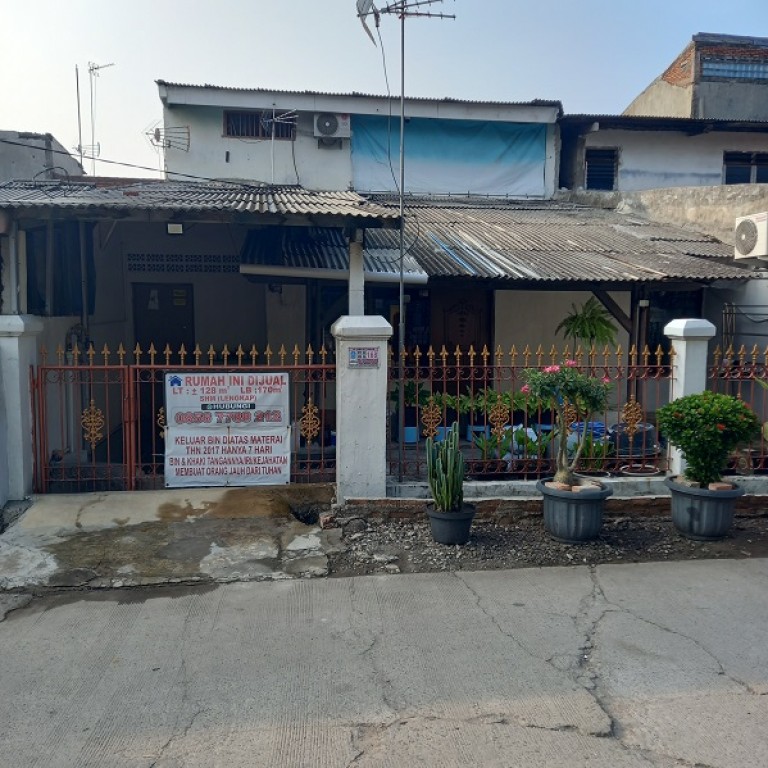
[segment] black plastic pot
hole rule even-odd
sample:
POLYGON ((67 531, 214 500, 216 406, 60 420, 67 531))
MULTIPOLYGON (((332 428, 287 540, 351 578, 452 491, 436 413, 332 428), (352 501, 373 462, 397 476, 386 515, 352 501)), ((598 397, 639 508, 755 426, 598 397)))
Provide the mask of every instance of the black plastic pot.
POLYGON ((611 487, 601 484, 578 491, 563 491, 547 487, 546 483, 552 478, 545 478, 537 481, 536 488, 543 496, 543 514, 545 526, 551 535, 557 540, 569 543, 578 543, 596 538, 601 530, 603 518, 604 502, 613 492, 611 487))
POLYGON ((689 486, 675 482, 675 478, 666 478, 664 482, 670 491, 672 500, 671 506, 673 523, 679 532, 687 538, 695 540, 717 540, 726 536, 732 525, 736 499, 746 494, 744 489, 736 486, 729 490, 717 491, 689 486))
POLYGON ((452 545, 463 545, 469 540, 472 521, 476 511, 474 505, 465 503, 460 511, 454 512, 438 512, 432 504, 428 505, 426 511, 429 518, 433 539, 438 543, 452 545))

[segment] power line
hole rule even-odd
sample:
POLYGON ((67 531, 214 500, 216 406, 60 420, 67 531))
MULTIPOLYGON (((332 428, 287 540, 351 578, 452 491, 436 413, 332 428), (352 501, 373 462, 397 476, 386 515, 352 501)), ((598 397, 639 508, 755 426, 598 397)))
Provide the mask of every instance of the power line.
MULTIPOLYGON (((158 172, 157 168, 121 161, 99 158, 99 162, 107 164, 140 170, 150 171, 154 173, 158 172)), ((218 178, 208 177, 189 173, 166 171, 167 175, 182 177, 194 180, 222 183, 222 179, 218 178)), ((32 146, 27 143, 0 138, 0 143, 23 147, 28 149, 32 146)), ((254 186, 254 183, 233 181, 228 183, 232 185, 247 188, 254 186)), ((53 154, 64 155, 72 159, 72 154, 64 150, 50 149, 53 154)), ((255 184, 270 186, 274 186, 265 181, 256 179, 255 184)), ((83 154, 83 158, 92 160, 96 157, 87 154, 83 154)), ((83 180, 92 180, 98 177, 93 177, 83 176, 83 180)))

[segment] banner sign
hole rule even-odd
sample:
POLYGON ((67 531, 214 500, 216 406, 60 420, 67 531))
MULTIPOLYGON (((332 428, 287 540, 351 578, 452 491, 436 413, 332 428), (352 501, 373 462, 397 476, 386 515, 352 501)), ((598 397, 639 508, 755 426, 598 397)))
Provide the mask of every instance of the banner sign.
POLYGON ((166 431, 165 436, 165 486, 170 487, 277 484, 287 484, 290 480, 290 453, 289 374, 284 372, 257 373, 180 372, 165 374, 166 431))

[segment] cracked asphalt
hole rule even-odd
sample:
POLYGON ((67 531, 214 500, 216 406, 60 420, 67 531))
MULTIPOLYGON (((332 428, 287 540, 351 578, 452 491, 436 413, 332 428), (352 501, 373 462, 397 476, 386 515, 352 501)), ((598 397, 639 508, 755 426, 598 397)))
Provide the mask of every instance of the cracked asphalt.
POLYGON ((768 764, 768 600, 768 559, 753 559, 367 576, 348 578, 65 593, 34 599, 7 594, 0 603, 0 680, 1 762, 12 766, 192 768, 199 766, 332 767, 359 766, 468 766, 616 768, 762 768, 768 764))

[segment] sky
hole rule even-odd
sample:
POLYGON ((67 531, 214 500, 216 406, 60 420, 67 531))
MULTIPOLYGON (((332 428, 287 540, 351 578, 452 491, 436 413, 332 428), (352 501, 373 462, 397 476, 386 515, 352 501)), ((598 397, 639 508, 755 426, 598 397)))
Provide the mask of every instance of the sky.
MULTIPOLYGON (((383 46, 373 46, 356 17, 356 0, 44 0, 21 2, 6 3, 0 39, 0 129, 51 133, 69 150, 78 145, 78 108, 75 67, 79 68, 83 145, 91 145, 90 95, 93 82, 95 139, 100 146, 100 159, 143 166, 139 168, 96 162, 99 175, 152 176, 162 161, 145 134, 161 122, 162 110, 155 81, 319 92, 387 94, 382 49, 392 95, 400 93, 400 25, 396 15, 382 15, 380 31, 383 46), (106 65, 91 79, 89 64, 106 65)), ((410 18, 405 26, 405 91, 407 96, 497 101, 560 100, 566 113, 618 114, 673 61, 697 32, 768 36, 768 2, 762 0, 509 0, 445 0, 431 5, 432 11, 456 14, 453 20, 410 18)))

